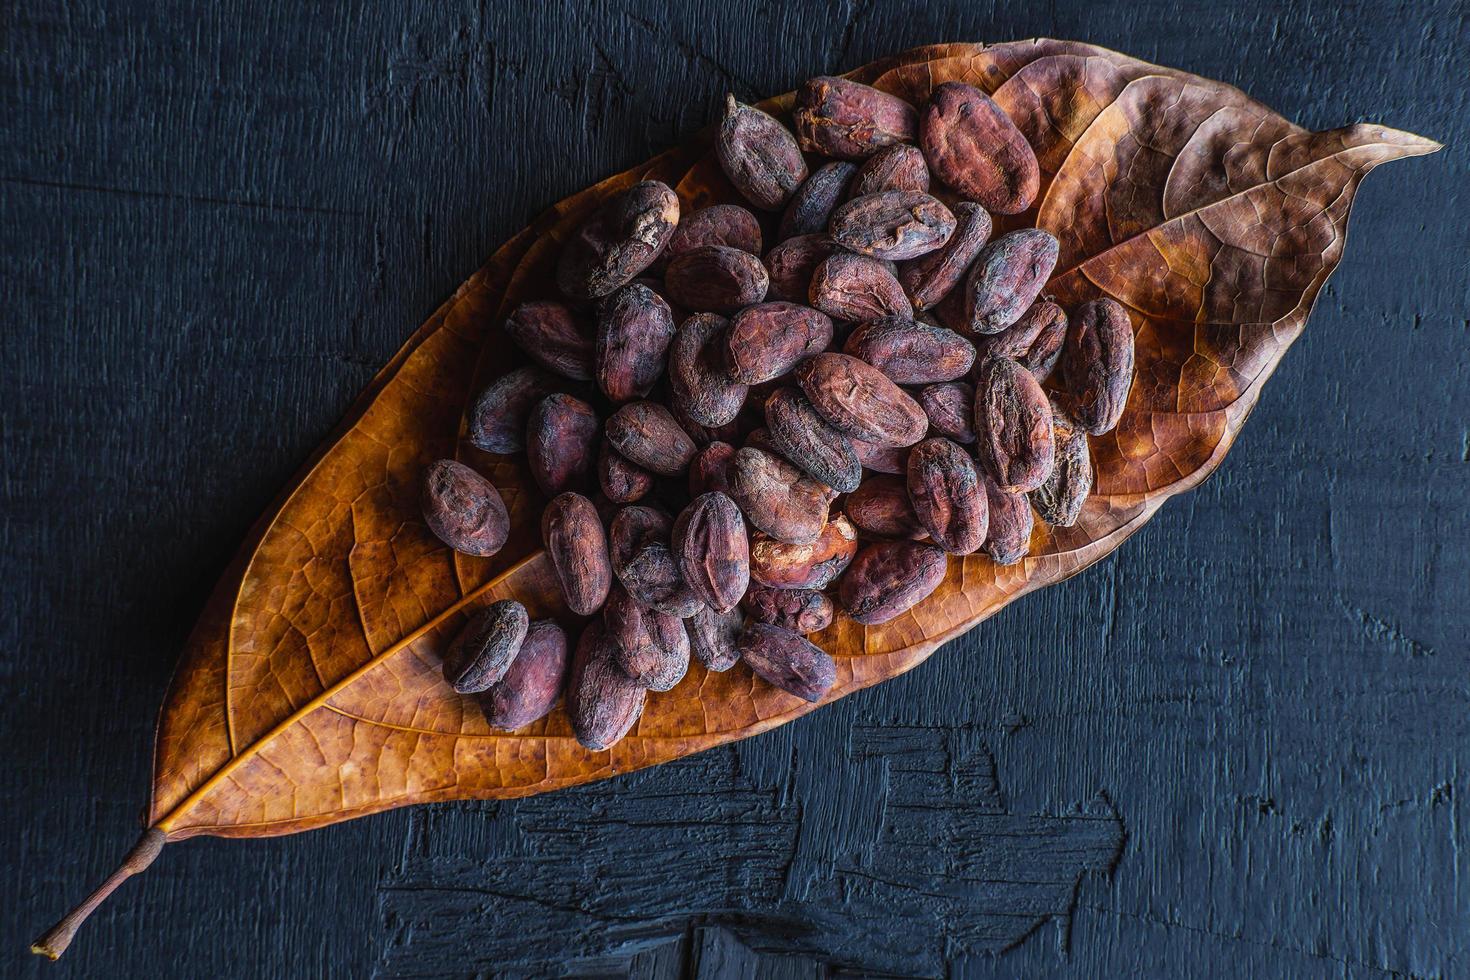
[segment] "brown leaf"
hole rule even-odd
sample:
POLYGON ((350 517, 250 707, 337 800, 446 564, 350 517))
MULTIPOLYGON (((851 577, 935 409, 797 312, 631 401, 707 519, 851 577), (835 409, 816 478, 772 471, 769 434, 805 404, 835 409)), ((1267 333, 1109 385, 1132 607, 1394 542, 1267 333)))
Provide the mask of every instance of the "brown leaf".
MULTIPOLYGON (((603 752, 579 747, 563 708, 513 734, 491 729, 473 696, 457 695, 443 679, 439 655, 470 613, 501 597, 523 601, 532 619, 566 618, 554 573, 538 545, 540 497, 523 462, 480 452, 467 441, 463 417, 474 393, 517 361, 498 324, 517 303, 550 295, 561 245, 603 199, 644 179, 660 179, 677 188, 683 214, 714 203, 741 203, 711 154, 695 146, 675 149, 563 201, 510 241, 417 331, 362 395, 339 430, 254 530, 213 595, 184 652, 159 719, 148 834, 95 900, 150 862, 161 842, 204 834, 245 837, 291 833, 411 803, 528 795, 627 772, 771 729, 818 706, 757 680, 744 664, 716 674, 696 662, 672 692, 653 695, 629 736, 603 752), (501 490, 513 528, 507 545, 491 559, 455 555, 425 528, 418 506, 419 479, 429 462, 450 455, 475 467, 501 490)), ((1062 243, 1056 275, 1047 289, 1066 308, 1105 294, 1126 307, 1137 335, 1137 378, 1118 428, 1092 440, 1097 489, 1074 528, 1037 528, 1029 558, 1004 567, 979 554, 950 560, 947 578, 932 596, 894 621, 865 628, 844 617, 812 639, 836 658, 836 681, 818 705, 902 673, 1013 599, 1082 570, 1132 535, 1172 495, 1195 486, 1217 467, 1341 255, 1350 203, 1361 177, 1380 162, 1438 150, 1433 141, 1370 124, 1311 134, 1227 86, 1079 43, 1041 40, 995 45, 951 44, 917 49, 854 71, 851 76, 920 106, 941 82, 962 81, 987 91, 1033 145, 1041 168, 1041 192, 1033 212, 999 220, 996 234, 1035 223, 1062 243)), ((90 904, 38 942, 37 951, 59 954, 90 904)), ((759 107, 783 118, 793 103, 789 93, 759 107)))

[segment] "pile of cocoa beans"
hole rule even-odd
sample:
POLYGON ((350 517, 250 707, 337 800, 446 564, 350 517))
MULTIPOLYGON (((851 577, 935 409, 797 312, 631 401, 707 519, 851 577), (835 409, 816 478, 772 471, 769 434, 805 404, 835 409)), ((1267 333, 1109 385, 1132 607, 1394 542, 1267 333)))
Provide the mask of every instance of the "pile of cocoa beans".
MULTIPOLYGON (((904 614, 940 586, 950 555, 981 553, 1004 565, 1027 556, 1035 518, 1064 527, 1076 522, 1094 481, 1088 439, 1116 426, 1133 382, 1134 339, 1128 315, 1112 298, 1097 298, 1068 311, 1041 295, 1058 259, 1057 239, 1028 227, 992 238, 992 215, 1020 215, 1033 205, 1041 183, 1037 158, 1017 127, 984 92, 962 83, 943 83, 921 107, 848 79, 819 76, 801 86, 789 123, 731 98, 714 138, 719 164, 749 208, 725 203, 683 214, 676 192, 657 180, 636 184, 606 201, 565 243, 556 274, 558 294, 519 305, 503 327, 530 362, 493 381, 472 404, 466 436, 486 454, 524 453, 546 503, 541 532, 569 611, 585 623, 572 655, 563 628, 506 599, 477 612, 445 652, 445 676, 460 692, 479 693, 489 724, 512 730, 546 715, 565 691, 573 732, 588 749, 606 749, 634 726, 649 691, 668 691, 684 677, 691 655, 712 672, 744 664, 763 680, 808 701, 820 700, 836 680, 833 658, 806 638, 840 616, 875 625, 904 614)), ((493 555, 508 538, 508 515, 495 486, 463 463, 440 459, 428 468, 423 493, 426 524, 448 545, 469 555, 493 555)))

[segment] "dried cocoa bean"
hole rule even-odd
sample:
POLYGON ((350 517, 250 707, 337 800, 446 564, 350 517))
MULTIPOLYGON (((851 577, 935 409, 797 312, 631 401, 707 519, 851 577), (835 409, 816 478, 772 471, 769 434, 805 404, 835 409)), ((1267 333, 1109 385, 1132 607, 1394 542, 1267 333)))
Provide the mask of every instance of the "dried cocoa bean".
POLYGON ((825 524, 813 544, 789 544, 759 531, 752 536, 750 547, 751 578, 759 584, 775 589, 823 589, 833 582, 849 565, 857 549, 857 533, 852 521, 842 514, 835 514, 825 524))
POLYGON ((615 647, 607 636, 601 622, 593 620, 585 627, 577 646, 568 682, 567 709, 573 731, 580 744, 589 749, 599 751, 607 749, 627 734, 641 715, 646 695, 644 686, 621 670, 615 660, 615 647))
POLYGON ((856 198, 839 207, 831 216, 830 233, 835 243, 846 249, 881 260, 894 261, 913 259, 942 247, 956 228, 956 218, 943 203, 925 193, 910 191, 887 191, 856 198))
POLYGON ((930 308, 934 318, 939 324, 967 335, 975 336, 971 329, 966 308, 968 289, 963 284, 951 290, 941 301, 930 308))
POLYGON ((502 679, 515 659, 528 630, 529 620, 525 607, 515 600, 501 600, 487 606, 471 616, 444 652, 442 667, 445 678, 459 694, 470 694, 484 691, 502 679))
POLYGON ((691 464, 689 475, 689 493, 692 498, 711 491, 728 492, 729 483, 728 476, 730 462, 736 451, 734 445, 721 441, 713 441, 702 449, 691 464))
POLYGON ((876 473, 893 474, 905 474, 908 451, 907 447, 884 446, 849 437, 863 467, 876 473))
POLYGON ((721 204, 701 209, 683 218, 673 233, 667 246, 653 267, 665 266, 673 258, 700 246, 719 245, 734 248, 759 256, 763 251, 763 239, 759 221, 750 211, 737 205, 721 204))
POLYGON ((792 544, 808 544, 817 541, 827 520, 828 506, 836 494, 830 487, 805 475, 793 465, 766 451, 747 447, 739 450, 731 460, 729 494, 737 503, 751 524, 775 538, 792 544))
POLYGON ((658 692, 671 690, 687 672, 690 656, 690 645, 683 621, 640 604, 621 588, 614 586, 603 610, 604 628, 615 649, 614 658, 619 668, 648 689, 658 692))
POLYGON ((425 472, 421 495, 422 509, 426 525, 441 541, 458 552, 483 557, 494 555, 504 546, 509 533, 508 514, 498 489, 474 470, 456 461, 444 459, 432 463, 425 472))
POLYGON ((796 368, 795 376, 803 391, 819 414, 839 430, 864 441, 893 446, 908 446, 922 439, 928 424, 921 407, 878 369, 850 355, 829 352, 812 356, 796 368))
POLYGON ((768 273, 759 258, 741 250, 722 246, 699 246, 672 259, 666 272, 665 283, 669 295, 674 302, 692 311, 730 313, 761 300, 765 297, 769 282, 768 273))
POLYGON ((663 373, 666 353, 675 332, 672 310, 662 297, 644 285, 634 283, 617 290, 602 302, 599 312, 596 351, 596 376, 600 389, 616 404, 646 396, 663 373))
POLYGON ((878 318, 861 325, 848 338, 843 347, 843 351, 879 369, 894 382, 901 385, 934 383, 954 380, 968 373, 975 359, 975 349, 968 340, 951 330, 901 317, 878 318))
POLYGON ((865 161, 859 169, 852 182, 851 194, 853 198, 890 191, 907 191, 925 193, 929 192, 930 180, 928 168, 921 152, 916 146, 905 144, 894 144, 880 150, 865 161))
POLYGON ((961 381, 929 385, 918 392, 918 400, 929 421, 931 431, 966 446, 976 441, 973 412, 975 399, 973 384, 961 381))
POLYGON ((891 541, 870 545, 860 551, 839 584, 838 601, 851 618, 860 624, 871 625, 887 622, 907 611, 932 594, 944 579, 947 569, 947 555, 937 547, 906 541, 891 541))
POLYGON ((740 103, 730 94, 716 140, 716 154, 722 168, 734 186, 750 203, 763 210, 778 210, 784 207, 797 188, 807 177, 807 165, 795 138, 779 121, 761 110, 740 103))
POLYGON ((1057 239, 1041 229, 1029 228, 1009 233, 985 246, 976 257, 965 285, 966 321, 970 332, 977 334, 994 334, 1015 323, 1033 302, 1055 267, 1059 246, 1057 239))
POLYGON ((884 263, 869 257, 846 252, 835 252, 817 265, 812 275, 808 296, 812 306, 838 320, 861 322, 889 315, 912 317, 913 310, 897 279, 884 263))
POLYGON ((730 441, 738 439, 743 430, 738 415, 736 420, 720 426, 704 426, 689 417, 682 404, 676 401, 672 406, 672 411, 676 421, 697 446, 704 446, 716 441, 730 441))
POLYGON ((817 268, 833 251, 833 246, 825 234, 808 234, 785 239, 766 255, 764 262, 769 278, 768 296, 773 299, 806 303, 809 297, 813 276, 817 268))
POLYGON ((526 366, 512 370, 487 386, 475 399, 468 416, 467 437, 475 447, 489 453, 506 454, 524 451, 528 417, 533 406, 560 386, 555 377, 537 367, 526 366))
POLYGON ((697 448, 666 407, 655 402, 640 401, 621 406, 606 422, 606 436, 613 448, 635 464, 661 476, 674 476, 683 472, 695 455, 697 448))
POLYGON ((705 607, 684 622, 694 657, 708 670, 714 672, 725 672, 739 660, 738 640, 744 621, 744 613, 737 607, 721 614, 705 607))
POLYGON ((759 622, 749 622, 742 633, 739 645, 742 658, 756 675, 774 686, 809 702, 817 702, 831 689, 836 679, 836 664, 827 653, 800 635, 779 627, 759 622))
POLYGON ((1115 427, 1125 407, 1134 377, 1135 343, 1129 316, 1121 305, 1110 297, 1085 302, 1078 308, 1066 338, 1061 359, 1062 373, 1068 395, 1068 406, 1081 427, 1092 435, 1102 435, 1115 427))
POLYGON ((1009 565, 1018 562, 1029 552, 1030 540, 1034 524, 1033 514, 1027 495, 1002 490, 988 475, 981 473, 985 485, 989 512, 989 525, 983 550, 996 564, 1009 565))
POLYGON ((676 519, 672 535, 672 547, 683 579, 703 603, 719 613, 734 608, 746 590, 750 575, 749 544, 744 518, 733 500, 723 492, 712 491, 695 498, 676 519))
POLYGON ((861 481, 861 464, 847 437, 820 416, 800 391, 791 387, 784 387, 774 392, 765 402, 764 411, 770 441, 779 454, 812 477, 840 492, 852 492, 861 481))
POLYGON ((908 458, 907 488, 915 513, 935 544, 948 553, 963 555, 977 551, 984 542, 988 526, 988 502, 975 465, 959 445, 944 438, 928 438, 915 446, 908 458))
POLYGON ((928 535, 920 522, 909 497, 906 478, 889 475, 878 475, 866 479, 858 489, 847 497, 844 505, 847 515, 855 526, 868 533, 880 537, 919 540, 928 535))
POLYGON ((1039 382, 1045 382, 1050 376, 1059 358, 1068 329, 1067 314, 1056 304, 1046 300, 1038 300, 1012 325, 995 334, 978 336, 975 343, 979 357, 1002 356, 1016 360, 1029 370, 1039 382))
POLYGON ((660 540, 640 547, 621 568, 615 567, 619 580, 631 596, 643 604, 680 619, 692 616, 704 604, 683 579, 676 560, 669 546, 660 540))
POLYGON ((730 322, 715 314, 703 313, 691 316, 680 326, 669 349, 668 367, 671 391, 675 402, 688 417, 706 426, 722 426, 735 420, 747 398, 747 385, 732 379, 732 373, 726 362, 730 322))
POLYGON ((919 137, 923 152, 936 176, 962 196, 975 201, 993 213, 1009 215, 1020 213, 1032 204, 1039 190, 1040 172, 1036 154, 1020 131, 1000 107, 981 90, 960 82, 947 82, 936 87, 921 116, 919 137))
POLYGON ((918 113, 912 105, 895 96, 844 78, 822 76, 807 80, 797 92, 793 114, 794 127, 800 147, 804 150, 842 159, 863 160, 889 144, 913 142, 918 130, 918 113))
POLYGON ((599 421, 592 407, 584 401, 568 394, 558 393, 546 397, 532 409, 527 428, 527 455, 532 474, 543 493, 550 497, 568 490, 583 491, 590 490, 598 440, 599 421))
POLYGON ((655 483, 653 474, 631 462, 611 447, 610 443, 604 438, 599 449, 598 474, 600 488, 610 502, 618 504, 632 503, 646 496, 655 483))
POLYGON ((600 607, 606 599, 613 577, 603 524, 592 501, 580 494, 569 492, 556 496, 543 511, 542 535, 545 548, 558 578, 568 608, 577 615, 590 615, 600 607))
POLYGON ((656 542, 669 543, 672 527, 672 519, 661 511, 649 506, 635 505, 621 508, 608 525, 608 538, 609 554, 614 572, 620 579, 625 568, 645 545, 656 542))
POLYGON ((982 365, 976 381, 975 421, 978 457, 1000 488, 1012 492, 1027 492, 1041 485, 1051 472, 1055 453, 1052 412, 1048 399, 1036 379, 1016 362, 1007 358, 992 358, 982 365))
POLYGON ((577 380, 589 380, 593 377, 594 341, 592 329, 564 304, 553 299, 521 303, 504 322, 504 331, 532 360, 558 375, 577 380))
POLYGON ((1092 489, 1094 477, 1086 429, 1060 406, 1053 404, 1053 420, 1056 448, 1055 464, 1047 480, 1029 494, 1030 501, 1043 521, 1053 526, 1072 527, 1080 516, 1083 505, 1092 489))
POLYGON ((831 624, 834 616, 833 602, 820 591, 801 589, 796 590, 774 589, 754 584, 745 595, 743 605, 748 615, 755 621, 772 625, 800 634, 817 633, 831 624))
POLYGON ((778 232, 778 240, 783 242, 797 236, 825 234, 832 213, 847 195, 848 187, 857 171, 857 165, 844 161, 832 161, 814 170, 793 196, 782 217, 778 232))
POLYGON ((737 382, 747 385, 758 384, 784 375, 805 357, 825 349, 832 339, 833 326, 830 318, 822 312, 792 302, 776 301, 757 304, 740 311, 732 320, 725 336, 724 359, 731 377, 737 382))
POLYGON ((956 222, 955 231, 941 248, 900 265, 898 278, 915 310, 927 310, 935 307, 960 285, 975 258, 988 240, 992 230, 991 216, 982 208, 971 202, 963 201, 956 204, 953 210, 956 222))
POLYGON ((679 200, 670 187, 660 181, 644 181, 609 199, 577 230, 561 251, 557 273, 557 284, 565 295, 574 299, 595 299, 609 294, 634 279, 654 260, 667 243, 679 221, 679 200))
POLYGON ((550 619, 531 622, 519 650, 503 677, 477 697, 486 721, 493 728, 508 731, 520 729, 548 715, 561 697, 569 667, 569 653, 566 635, 559 625, 550 619))

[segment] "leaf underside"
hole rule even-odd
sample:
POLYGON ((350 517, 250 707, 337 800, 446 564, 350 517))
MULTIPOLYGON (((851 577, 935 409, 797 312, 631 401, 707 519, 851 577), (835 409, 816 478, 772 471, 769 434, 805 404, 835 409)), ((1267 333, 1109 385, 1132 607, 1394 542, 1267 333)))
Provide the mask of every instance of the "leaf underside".
MULTIPOLYGON (((516 355, 498 323, 517 302, 549 294, 559 244, 602 199, 642 179, 658 178, 677 188, 684 210, 738 200, 703 141, 695 141, 562 201, 506 244, 419 329, 361 396, 340 430, 254 530, 212 596, 181 660, 159 719, 149 824, 175 839, 201 834, 252 836, 290 833, 410 803, 528 795, 630 771, 764 731, 816 707, 756 680, 743 665, 717 675, 695 664, 674 691, 651 696, 635 731, 607 752, 579 746, 561 709, 516 734, 490 730, 473 699, 455 694, 439 675, 439 651, 471 611, 496 598, 515 597, 536 615, 571 622, 538 544, 540 497, 522 461, 479 453, 462 440, 464 408, 477 388, 513 365, 516 355), (418 486, 426 464, 455 455, 482 470, 502 490, 514 529, 508 547, 490 560, 454 555, 431 535, 418 517, 418 486)), ((1066 307, 1105 293, 1126 305, 1137 333, 1137 379, 1119 428, 1092 441, 1098 488, 1073 529, 1037 527, 1030 557, 1008 568, 977 555, 954 561, 935 595, 894 622, 867 628, 842 619, 815 639, 837 658, 839 678, 824 703, 902 672, 1020 595, 1075 574, 1119 546, 1170 496, 1199 484, 1219 464, 1341 255, 1351 199, 1362 176, 1380 162, 1437 150, 1433 141, 1371 124, 1314 134, 1292 124, 1228 86, 1075 42, 1036 40, 995 45, 951 44, 917 49, 854 71, 851 76, 920 104, 942 81, 965 81, 991 93, 1032 142, 1043 170, 1043 192, 1034 211, 998 222, 1000 231, 1034 223, 1059 237, 1062 254, 1049 290, 1066 307)), ((790 108, 790 94, 761 104, 779 115, 790 108)))

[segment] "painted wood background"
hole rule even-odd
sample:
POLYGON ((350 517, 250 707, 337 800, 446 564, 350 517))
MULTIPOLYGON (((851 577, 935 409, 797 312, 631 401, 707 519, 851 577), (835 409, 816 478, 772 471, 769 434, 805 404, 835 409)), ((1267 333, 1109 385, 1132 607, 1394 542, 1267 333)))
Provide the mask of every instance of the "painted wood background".
POLYGON ((1464 3, 942 2, 713 0, 579 3, 35 1, 0 12, 0 311, 3 321, 0 560, 6 594, 0 625, 0 841, 3 976, 1185 976, 1467 976, 1470 967, 1470 356, 1469 57, 1464 3), (58 966, 28 956, 24 945, 131 845, 146 792, 152 720, 184 633, 246 528, 399 342, 496 246, 552 201, 666 148, 711 119, 725 91, 760 97, 922 42, 1040 36, 1079 38, 1235 84, 1292 119, 1318 129, 1369 119, 1443 140, 1443 154, 1388 166, 1365 182, 1345 259, 1219 475, 1166 509, 1112 560, 1012 607, 914 672, 764 737, 608 783, 519 803, 413 808, 290 839, 180 844, 102 910, 58 966))

